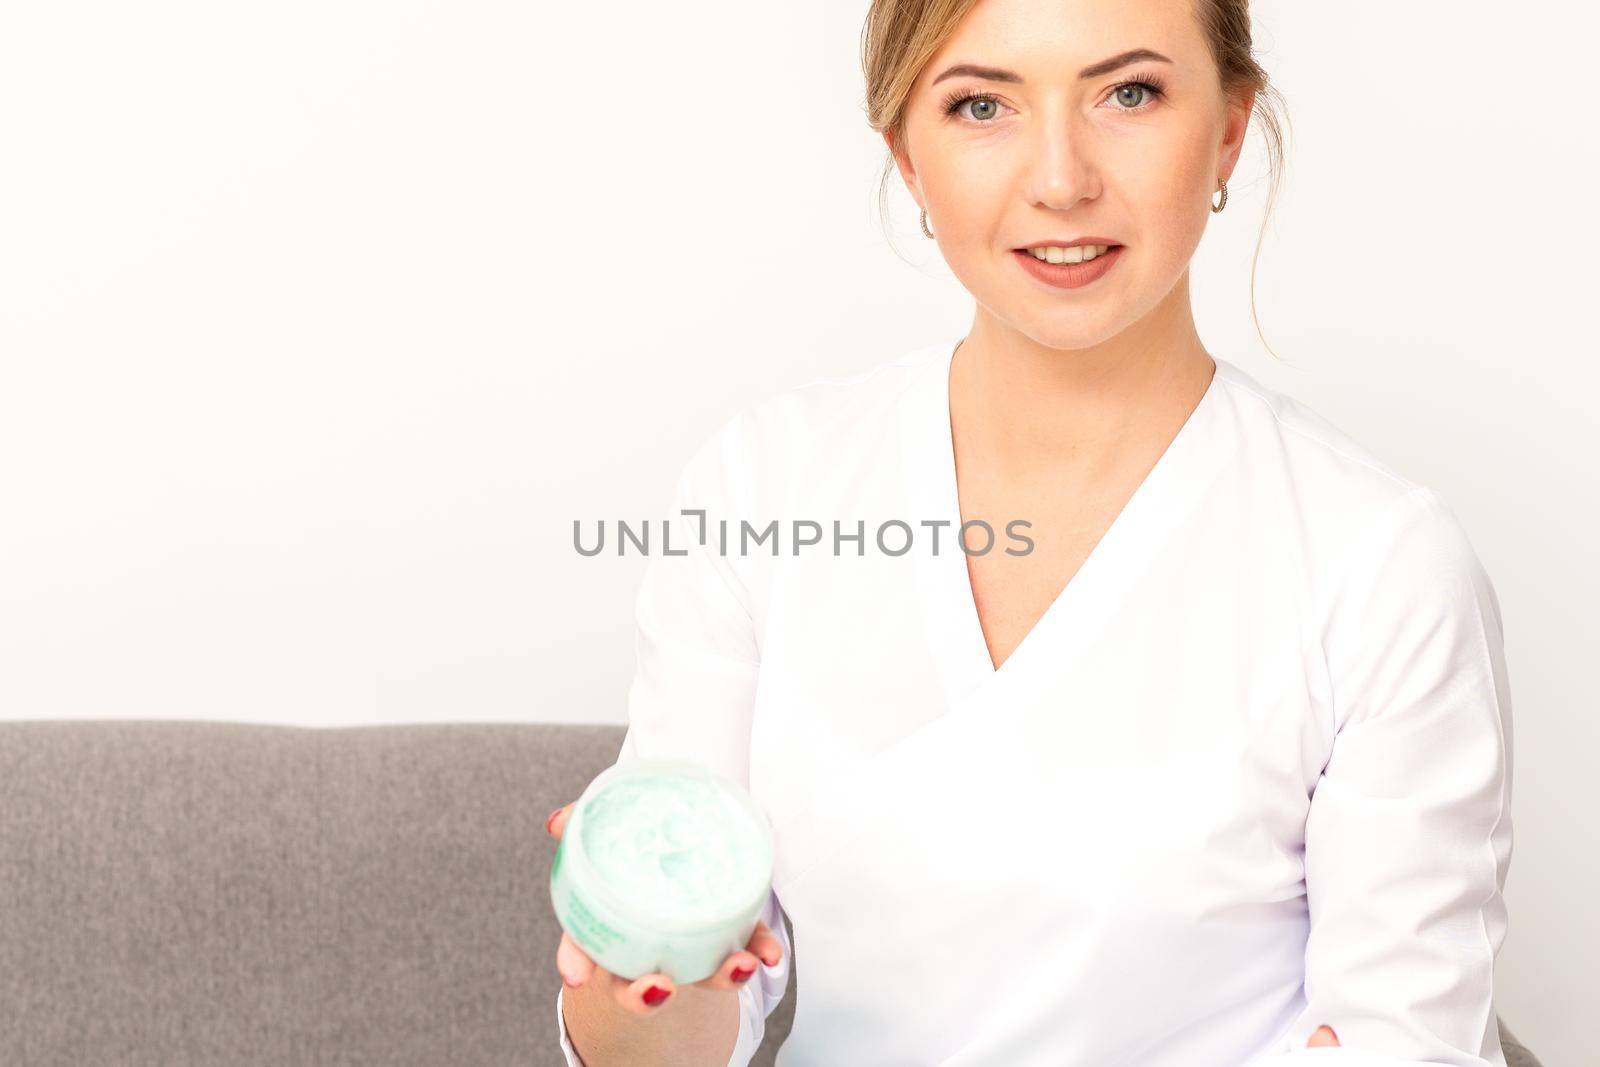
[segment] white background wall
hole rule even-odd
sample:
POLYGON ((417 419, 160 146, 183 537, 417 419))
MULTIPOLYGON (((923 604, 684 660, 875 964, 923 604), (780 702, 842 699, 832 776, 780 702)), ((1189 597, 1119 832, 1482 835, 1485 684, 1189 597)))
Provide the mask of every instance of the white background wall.
MULTIPOLYGON (((891 245, 871 209, 883 143, 864 125, 857 43, 865 2, 614 4, 595 9, 506 2, 32 3, 0 2, 0 718, 208 718, 321 725, 434 720, 624 720, 640 557, 579 557, 570 544, 573 519, 660 516, 687 453, 736 408, 804 379, 858 370, 967 325, 972 311, 898 185, 891 245)), ((1449 501, 1465 522, 1502 599, 1515 698, 1515 853, 1507 891, 1513 924, 1500 961, 1500 1011, 1550 1065, 1594 1061, 1579 1008, 1600 1000, 1595 682, 1597 477, 1595 293, 1594 94, 1566 46, 1594 39, 1597 18, 1575 4, 1273 3, 1257 3, 1257 42, 1292 111, 1290 175, 1259 262, 1257 310, 1279 362, 1267 355, 1250 319, 1249 269, 1266 190, 1256 139, 1193 265, 1195 308, 1208 349, 1313 407, 1449 501)))

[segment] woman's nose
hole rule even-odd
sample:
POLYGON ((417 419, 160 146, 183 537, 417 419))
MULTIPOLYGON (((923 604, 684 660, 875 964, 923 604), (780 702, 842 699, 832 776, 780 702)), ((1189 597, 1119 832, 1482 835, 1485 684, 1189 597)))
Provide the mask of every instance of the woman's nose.
POLYGON ((1099 192, 1098 164, 1095 158, 1095 148, 1088 130, 1066 115, 1044 123, 1034 132, 1027 145, 1030 201, 1059 211, 1069 209, 1081 200, 1097 196, 1099 192))

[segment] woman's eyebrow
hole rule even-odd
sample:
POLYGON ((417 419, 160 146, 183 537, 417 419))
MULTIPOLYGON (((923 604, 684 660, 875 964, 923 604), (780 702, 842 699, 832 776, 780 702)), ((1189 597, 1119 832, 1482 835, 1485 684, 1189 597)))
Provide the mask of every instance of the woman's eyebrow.
MULTIPOLYGON (((1147 60, 1153 60, 1172 63, 1168 57, 1147 48, 1140 48, 1124 52, 1083 68, 1078 75, 1081 80, 1100 76, 1132 63, 1147 60)), ((1011 83, 1021 83, 1025 80, 1016 73, 1008 70, 974 64, 957 64, 946 69, 928 84, 932 85, 950 77, 968 75, 987 80, 1011 83)))

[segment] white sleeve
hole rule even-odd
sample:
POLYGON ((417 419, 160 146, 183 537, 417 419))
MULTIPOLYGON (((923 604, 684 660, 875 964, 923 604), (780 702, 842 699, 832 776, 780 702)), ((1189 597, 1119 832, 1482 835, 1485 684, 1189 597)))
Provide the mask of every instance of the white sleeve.
POLYGON ((1502 893, 1511 853, 1511 703, 1498 598, 1458 519, 1433 491, 1418 486, 1390 506, 1375 529, 1357 543, 1327 608, 1322 639, 1334 707, 1332 751, 1311 798, 1305 833, 1305 873, 1310 923, 1305 966, 1306 1009, 1288 1030, 1287 1045, 1252 1063, 1282 1065, 1286 1057, 1313 1056, 1333 1067, 1412 1067, 1417 1064, 1504 1067, 1492 990, 1493 966, 1508 926, 1502 893), (1336 1031, 1341 1046, 1305 1049, 1309 1036, 1324 1023, 1336 1031))
POLYGON ((765 1036, 765 1021, 785 995, 789 979, 792 945, 781 915, 779 902, 775 893, 770 893, 761 918, 782 944, 782 957, 777 965, 770 967, 758 962, 756 973, 747 979, 737 994, 741 1005, 740 1031, 736 1045, 727 1067, 748 1067, 765 1036))
MULTIPOLYGON (((664 554, 659 521, 651 523, 650 553, 636 603, 636 670, 628 694, 628 725, 616 762, 639 758, 681 758, 695 761, 749 788, 750 731, 759 665, 759 646, 741 559, 737 555, 739 519, 746 516, 742 412, 701 445, 680 475, 669 512, 671 555, 664 554), (727 555, 722 552, 719 522, 727 520, 727 555), (682 509, 703 510, 703 516, 681 514, 682 509)), ((761 918, 784 945, 782 959, 772 968, 762 963, 738 991, 741 1013, 738 1040, 727 1067, 746 1067, 763 1039, 766 1019, 783 997, 789 982, 791 946, 776 894, 770 892, 761 918)), ((569 1067, 582 1067, 560 1020, 561 1045, 569 1067)))

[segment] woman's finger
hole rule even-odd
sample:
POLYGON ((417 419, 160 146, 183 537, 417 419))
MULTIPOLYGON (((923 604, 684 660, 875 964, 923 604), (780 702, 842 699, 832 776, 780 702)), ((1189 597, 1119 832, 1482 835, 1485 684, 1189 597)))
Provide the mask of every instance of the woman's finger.
POLYGON ((726 991, 736 991, 751 979, 761 963, 760 959, 750 952, 741 950, 730 954, 711 976, 694 983, 695 987, 726 991))
POLYGON ((614 994, 625 1009, 639 1014, 653 1014, 667 1006, 678 992, 676 984, 666 975, 659 973, 650 973, 629 981, 615 975, 611 976, 614 982, 614 994))
POLYGON ((1326 1025, 1322 1025, 1312 1034, 1308 1041, 1307 1047, 1336 1047, 1340 1045, 1335 1032, 1332 1028, 1326 1025))
POLYGON ((758 958, 769 967, 775 965, 782 959, 783 949, 781 941, 763 921, 758 921, 746 947, 747 951, 758 958))
POLYGON ((559 839, 568 817, 571 809, 576 802, 572 802, 552 812, 547 818, 545 826, 546 832, 559 839))
POLYGON ((589 980, 596 970, 596 964, 576 944, 567 933, 563 931, 556 955, 557 968, 565 985, 576 988, 589 980))

